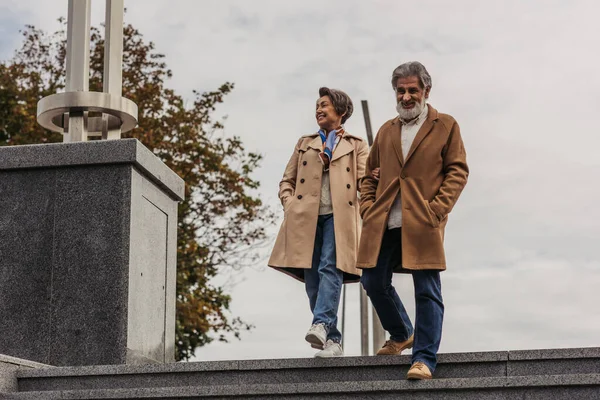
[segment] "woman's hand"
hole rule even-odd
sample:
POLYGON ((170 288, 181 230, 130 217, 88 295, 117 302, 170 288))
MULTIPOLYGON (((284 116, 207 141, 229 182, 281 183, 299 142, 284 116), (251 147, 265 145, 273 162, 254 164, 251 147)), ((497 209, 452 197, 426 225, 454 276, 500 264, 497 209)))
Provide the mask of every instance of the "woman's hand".
POLYGON ((379 181, 380 177, 380 168, 376 168, 372 170, 372 176, 375 180, 379 181))

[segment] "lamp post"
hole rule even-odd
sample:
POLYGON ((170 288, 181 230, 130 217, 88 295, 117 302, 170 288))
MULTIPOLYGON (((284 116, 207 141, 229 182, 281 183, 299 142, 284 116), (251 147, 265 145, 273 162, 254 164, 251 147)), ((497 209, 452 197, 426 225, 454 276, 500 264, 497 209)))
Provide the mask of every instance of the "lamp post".
POLYGON ((46 129, 63 133, 63 142, 76 142, 87 141, 91 136, 109 140, 121 138, 121 133, 129 131, 137 125, 138 108, 136 104, 130 100, 122 97, 123 20, 124 10, 124 0, 106 0, 105 40, 104 63, 103 92, 89 92, 90 25, 91 0, 69 0, 68 5, 66 71, 66 91, 42 98, 37 104, 37 122, 46 129))

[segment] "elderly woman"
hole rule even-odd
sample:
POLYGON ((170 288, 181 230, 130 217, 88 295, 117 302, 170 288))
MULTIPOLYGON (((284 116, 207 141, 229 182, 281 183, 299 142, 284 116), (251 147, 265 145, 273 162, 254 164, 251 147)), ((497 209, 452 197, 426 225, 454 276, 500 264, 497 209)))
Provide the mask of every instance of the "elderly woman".
POLYGON ((324 87, 319 89, 319 98, 316 103, 316 121, 319 127, 318 132, 301 137, 297 143, 280 182, 279 196, 284 210, 284 218, 268 265, 305 283, 311 311, 313 315, 312 325, 304 338, 314 347, 321 350, 315 357, 327 357, 342 356, 341 334, 337 327, 337 315, 342 284, 360 281, 360 272, 356 267, 357 252, 361 227, 357 195, 358 183, 364 174, 368 147, 362 139, 345 131, 344 124, 353 113, 353 104, 348 95, 341 91, 324 87))

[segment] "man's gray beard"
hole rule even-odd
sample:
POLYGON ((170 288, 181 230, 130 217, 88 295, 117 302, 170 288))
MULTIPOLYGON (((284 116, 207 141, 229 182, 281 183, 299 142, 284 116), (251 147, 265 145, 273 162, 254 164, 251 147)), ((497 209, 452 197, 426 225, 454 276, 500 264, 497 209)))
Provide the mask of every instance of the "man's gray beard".
POLYGON ((406 110, 407 109, 402 108, 402 102, 397 103, 397 107, 396 108, 400 118, 405 121, 409 121, 419 116, 423 110, 426 105, 426 100, 424 97, 420 103, 416 103, 414 108, 406 110))

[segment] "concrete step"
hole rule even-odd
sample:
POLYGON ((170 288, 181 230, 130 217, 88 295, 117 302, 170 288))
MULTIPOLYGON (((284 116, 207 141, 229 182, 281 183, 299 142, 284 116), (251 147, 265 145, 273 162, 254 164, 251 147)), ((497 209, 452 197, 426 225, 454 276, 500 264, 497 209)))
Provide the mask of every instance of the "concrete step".
POLYGON ((436 379, 428 381, 408 381, 404 380, 382 381, 349 381, 335 382, 226 385, 185 386, 161 388, 102 389, 96 390, 73 390, 17 393, 8 394, 2 398, 7 400, 104 399, 247 399, 289 399, 300 400, 327 399, 331 400, 346 399, 402 399, 487 400, 519 399, 538 400, 595 399, 600 398, 600 374, 564 374, 560 375, 472 378, 436 379))
MULTIPOLYGON (((68 391, 73 390, 175 388, 209 387, 213 386, 289 384, 315 383, 360 382, 394 381, 403 380, 410 365, 410 356, 380 356, 376 357, 350 357, 326 359, 290 359, 205 362, 162 364, 45 368, 17 371, 18 392, 68 391)), ((440 354, 438 367, 434 375, 436 380, 460 378, 499 378, 544 375, 575 375, 600 374, 600 348, 572 349, 440 354)))

